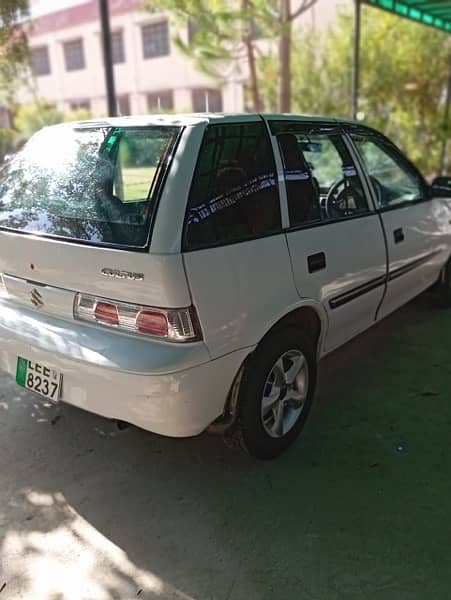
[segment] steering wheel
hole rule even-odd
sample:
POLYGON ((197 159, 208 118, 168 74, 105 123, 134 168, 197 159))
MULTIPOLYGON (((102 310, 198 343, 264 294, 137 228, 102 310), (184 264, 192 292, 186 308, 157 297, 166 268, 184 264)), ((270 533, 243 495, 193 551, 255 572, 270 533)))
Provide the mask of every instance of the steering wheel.
POLYGON ((324 207, 328 219, 332 219, 345 217, 355 215, 358 211, 357 206, 349 207, 348 202, 350 199, 354 199, 356 191, 352 188, 346 185, 347 181, 344 177, 335 181, 330 188, 326 197, 324 207))

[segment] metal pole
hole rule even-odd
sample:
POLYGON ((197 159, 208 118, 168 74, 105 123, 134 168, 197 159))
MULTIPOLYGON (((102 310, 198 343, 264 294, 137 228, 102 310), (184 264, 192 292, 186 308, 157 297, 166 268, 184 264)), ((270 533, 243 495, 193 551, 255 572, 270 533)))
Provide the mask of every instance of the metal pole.
POLYGON ((358 112, 359 95, 360 73, 360 51, 361 29, 361 0, 355 0, 355 20, 354 43, 353 76, 352 99, 352 118, 356 120, 358 112))
POLYGON ((444 169, 445 171, 446 154, 448 137, 447 133, 449 125, 449 117, 451 101, 451 56, 449 62, 449 71, 446 92, 444 112, 443 126, 443 132, 444 136, 440 155, 439 170, 439 175, 443 175, 444 169))
POLYGON ((105 77, 107 101, 108 115, 112 117, 117 115, 116 97, 115 92, 114 75, 111 46, 111 35, 109 13, 108 0, 99 0, 102 39, 105 77))

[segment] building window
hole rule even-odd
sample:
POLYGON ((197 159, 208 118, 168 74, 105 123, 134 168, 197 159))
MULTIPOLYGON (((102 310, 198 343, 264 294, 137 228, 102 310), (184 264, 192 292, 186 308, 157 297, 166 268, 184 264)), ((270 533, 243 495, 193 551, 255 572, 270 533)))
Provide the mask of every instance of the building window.
POLYGON ((123 95, 117 97, 117 104, 118 114, 121 116, 131 115, 130 104, 130 100, 129 95, 123 95))
POLYGON ((222 98, 222 94, 220 90, 199 88, 192 90, 192 104, 193 112, 222 112, 223 108, 222 98))
POLYGON ((82 99, 78 100, 74 100, 70 101, 69 106, 71 111, 83 110, 90 111, 91 107, 90 101, 87 99, 82 99))
POLYGON ((31 62, 33 74, 36 76, 42 76, 49 75, 51 71, 50 67, 50 63, 48 49, 47 45, 42 47, 31 48, 31 62))
POLYGON ((83 69, 85 68, 85 61, 83 45, 83 41, 81 39, 63 43, 66 71, 73 71, 83 69))
POLYGON ((144 26, 142 26, 142 33, 143 55, 144 59, 168 55, 170 54, 169 43, 169 28, 168 21, 158 23, 144 26))
POLYGON ((122 31, 116 31, 111 34, 111 46, 112 58, 113 64, 124 63, 125 61, 125 51, 124 46, 123 35, 122 31))
POLYGON ((147 105, 150 112, 160 111, 164 111, 173 110, 174 106, 174 98, 172 90, 165 90, 147 94, 147 105))

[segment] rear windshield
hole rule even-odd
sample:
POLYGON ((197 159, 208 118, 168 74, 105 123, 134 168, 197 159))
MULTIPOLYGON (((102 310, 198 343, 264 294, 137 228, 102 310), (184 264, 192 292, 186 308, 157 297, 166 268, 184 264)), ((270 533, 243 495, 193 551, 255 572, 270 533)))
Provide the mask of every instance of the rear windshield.
POLYGON ((101 127, 93 129, 74 129, 69 126, 59 126, 42 130, 33 136, 20 152, 8 160, 0 169, 0 228, 93 243, 140 248, 146 247, 149 237, 151 220, 155 209, 158 192, 180 129, 172 126, 130 127, 101 127))

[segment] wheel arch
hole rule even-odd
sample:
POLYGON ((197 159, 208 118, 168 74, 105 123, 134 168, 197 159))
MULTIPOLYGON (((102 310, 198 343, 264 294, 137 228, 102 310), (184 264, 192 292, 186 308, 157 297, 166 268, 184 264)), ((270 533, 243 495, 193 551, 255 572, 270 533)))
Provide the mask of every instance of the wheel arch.
MULTIPOLYGON (((285 326, 295 325, 304 328, 309 335, 311 335, 316 345, 316 353, 317 359, 321 358, 323 351, 324 338, 327 331, 328 323, 327 313, 321 303, 312 299, 302 299, 296 306, 292 306, 283 314, 278 316, 268 327, 256 345, 254 349, 267 339, 272 333, 285 326)), ((252 355, 253 349, 246 357, 241 364, 235 376, 228 394, 223 413, 209 428, 212 432, 222 433, 232 426, 235 420, 238 395, 240 385, 244 370, 249 359, 252 355)))
POLYGON ((311 336, 315 343, 317 351, 318 360, 322 354, 324 339, 328 325, 328 319, 326 311, 321 303, 312 299, 304 299, 294 307, 292 307, 282 315, 279 315, 263 335, 257 345, 261 343, 276 330, 284 326, 295 325, 301 327, 311 336))

